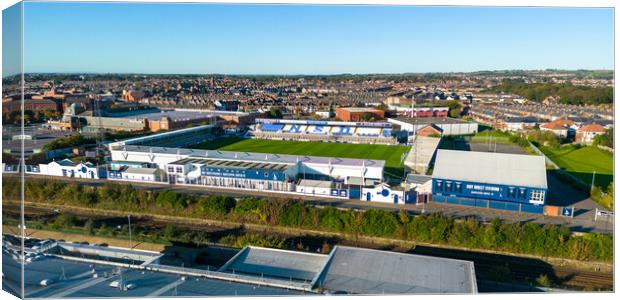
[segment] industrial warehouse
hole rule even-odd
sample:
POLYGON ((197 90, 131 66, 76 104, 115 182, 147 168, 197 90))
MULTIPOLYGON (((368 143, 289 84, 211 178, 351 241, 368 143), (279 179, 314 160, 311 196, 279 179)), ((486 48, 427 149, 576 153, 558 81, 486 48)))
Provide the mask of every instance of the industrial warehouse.
MULTIPOLYGON (((323 254, 248 246, 234 252, 223 262, 209 260, 204 264, 187 267, 164 263, 167 252, 160 252, 47 240, 32 240, 28 239, 25 250, 28 258, 25 268, 29 275, 24 282, 28 298, 100 297, 217 296, 268 295, 399 294, 474 294, 478 292, 474 263, 469 261, 343 246, 336 246, 327 254, 323 254)), ((19 278, 19 246, 10 242, 18 238, 5 236, 3 249, 4 272, 13 276, 3 276, 3 285, 17 294, 19 283, 14 279, 19 278)))

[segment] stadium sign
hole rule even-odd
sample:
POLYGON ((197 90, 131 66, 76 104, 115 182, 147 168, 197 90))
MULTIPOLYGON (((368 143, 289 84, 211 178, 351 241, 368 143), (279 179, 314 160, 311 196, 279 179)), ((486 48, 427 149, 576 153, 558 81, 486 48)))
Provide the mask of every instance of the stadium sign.
POLYGON ((201 171, 201 176, 208 176, 230 178, 256 179, 259 180, 274 180, 283 181, 285 178, 285 174, 279 171, 265 170, 239 169, 217 168, 207 167, 203 167, 201 171))

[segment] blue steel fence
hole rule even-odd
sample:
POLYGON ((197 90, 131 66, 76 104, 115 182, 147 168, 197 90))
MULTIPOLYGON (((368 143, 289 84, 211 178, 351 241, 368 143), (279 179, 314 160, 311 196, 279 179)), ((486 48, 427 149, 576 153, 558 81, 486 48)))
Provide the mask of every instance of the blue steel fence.
POLYGON ((488 200, 468 198, 451 197, 440 195, 434 194, 432 200, 433 202, 457 205, 469 206, 502 210, 517 212, 531 213, 536 214, 544 214, 544 206, 540 205, 539 206, 530 204, 509 202, 504 201, 488 200))

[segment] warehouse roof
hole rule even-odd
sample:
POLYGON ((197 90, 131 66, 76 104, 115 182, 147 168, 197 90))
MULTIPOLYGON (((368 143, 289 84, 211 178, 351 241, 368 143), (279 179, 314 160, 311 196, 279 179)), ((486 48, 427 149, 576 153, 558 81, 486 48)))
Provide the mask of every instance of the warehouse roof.
POLYGON ((289 280, 302 281, 310 283, 313 279, 322 269, 327 259, 328 255, 265 248, 249 246, 243 249, 227 263, 218 270, 224 272, 240 274, 247 274, 284 279, 289 280))
POLYGON ((445 150, 438 150, 432 177, 435 178, 457 180, 493 184, 509 185, 540 188, 547 188, 547 183, 545 161, 543 156, 500 153, 465 151, 445 150))
POLYGON ((397 253, 370 249, 336 246, 330 255, 330 259, 318 280, 318 285, 325 290, 357 294, 414 294, 422 293, 426 294, 447 293, 477 293, 477 287, 473 262, 458 260, 418 255, 397 253))

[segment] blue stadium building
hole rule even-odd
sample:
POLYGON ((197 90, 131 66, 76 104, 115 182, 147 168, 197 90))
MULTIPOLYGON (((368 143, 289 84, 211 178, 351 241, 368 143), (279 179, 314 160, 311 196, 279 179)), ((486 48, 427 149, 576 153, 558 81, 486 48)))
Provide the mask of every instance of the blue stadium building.
POLYGON ((547 185, 545 161, 543 156, 482 152, 446 150, 438 150, 432 177, 432 196, 433 202, 464 205, 520 212, 543 214, 547 191, 547 185))

